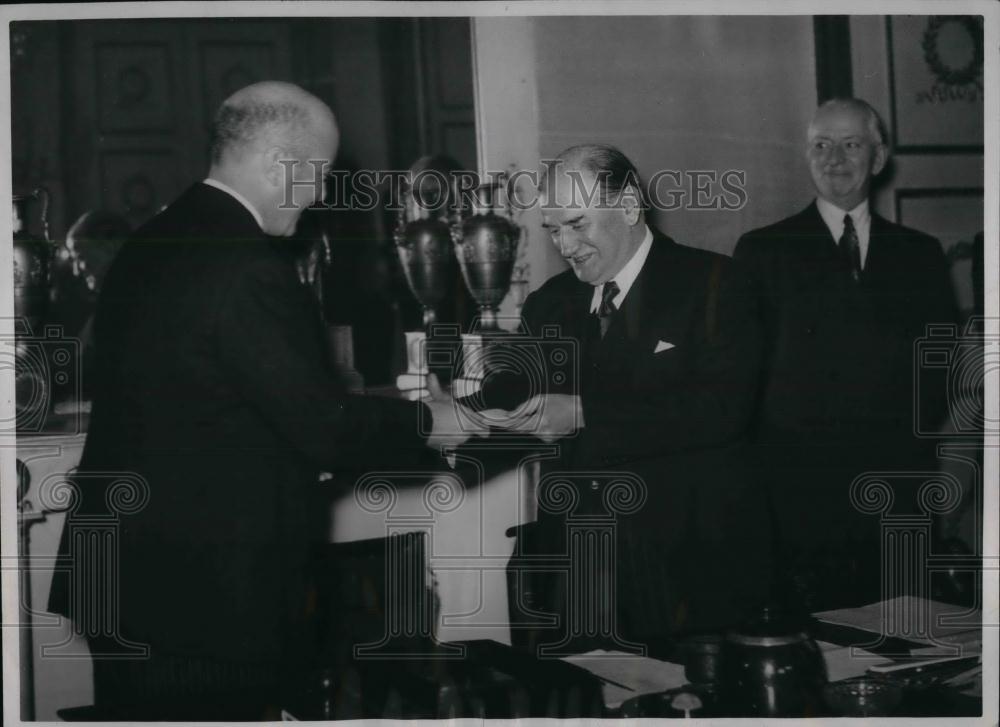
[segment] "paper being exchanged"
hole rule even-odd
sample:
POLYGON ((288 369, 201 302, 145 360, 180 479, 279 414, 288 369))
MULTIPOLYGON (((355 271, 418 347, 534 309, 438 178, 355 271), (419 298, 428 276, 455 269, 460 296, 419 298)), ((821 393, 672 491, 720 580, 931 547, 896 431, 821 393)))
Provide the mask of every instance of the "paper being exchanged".
POLYGON ((599 649, 587 653, 563 657, 563 660, 587 670, 603 681, 602 692, 605 706, 609 708, 617 708, 627 699, 646 694, 653 694, 680 687, 687 683, 683 666, 646 657, 640 657, 617 651, 608 651, 599 649))
POLYGON ((540 409, 525 411, 510 411, 497 408, 475 411, 468 409, 462 409, 459 414, 461 420, 466 420, 476 428, 488 429, 492 428, 515 432, 520 431, 528 433, 535 431, 539 427, 540 409))

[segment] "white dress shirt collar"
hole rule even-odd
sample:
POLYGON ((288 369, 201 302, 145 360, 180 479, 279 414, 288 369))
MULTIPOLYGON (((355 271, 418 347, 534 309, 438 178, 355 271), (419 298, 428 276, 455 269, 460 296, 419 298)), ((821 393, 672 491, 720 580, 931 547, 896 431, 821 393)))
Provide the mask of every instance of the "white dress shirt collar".
POLYGON ((224 183, 212 178, 205 178, 202 183, 216 188, 230 195, 246 208, 251 214, 259 226, 263 231, 263 222, 262 217, 255 207, 241 194, 224 183))
POLYGON ((850 215, 858 236, 862 270, 866 262, 870 239, 871 217, 868 199, 863 201, 851 210, 847 212, 826 200, 817 197, 816 203, 818 210, 824 222, 831 233, 835 242, 838 242, 843 234, 845 214, 850 215))
MULTIPOLYGON (((637 250, 623 268, 612 280, 617 283, 620 292, 612 299, 616 309, 620 309, 627 294, 637 278, 643 266, 651 248, 653 240, 652 232, 647 225, 644 239, 637 250)), ((604 285, 603 283, 594 287, 590 309, 591 313, 596 312, 600 306, 604 285)))

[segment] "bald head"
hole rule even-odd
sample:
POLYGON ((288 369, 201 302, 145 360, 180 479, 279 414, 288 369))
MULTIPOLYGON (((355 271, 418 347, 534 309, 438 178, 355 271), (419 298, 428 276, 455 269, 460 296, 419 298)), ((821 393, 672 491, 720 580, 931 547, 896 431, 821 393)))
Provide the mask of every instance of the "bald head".
POLYGON ((230 186, 251 202, 264 219, 264 231, 274 235, 291 235, 302 211, 322 197, 323 166, 332 162, 340 139, 334 115, 323 101, 294 84, 274 81, 265 81, 242 88, 225 100, 216 114, 212 128, 211 161, 209 176, 230 186))
POLYGON ((292 149, 299 147, 322 126, 337 127, 332 112, 322 101, 294 84, 270 81, 250 85, 237 91, 225 100, 217 113, 213 124, 211 154, 213 163, 221 163, 228 156, 239 156, 261 146, 281 146, 292 149))

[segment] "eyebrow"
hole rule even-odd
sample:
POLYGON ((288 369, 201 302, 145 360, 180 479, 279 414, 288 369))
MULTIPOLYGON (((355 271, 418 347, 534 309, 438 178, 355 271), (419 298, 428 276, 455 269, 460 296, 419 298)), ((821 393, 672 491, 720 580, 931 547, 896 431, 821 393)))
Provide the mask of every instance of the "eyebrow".
MULTIPOLYGON (((817 134, 809 138, 812 140, 832 140, 834 137, 830 135, 824 134, 817 134)), ((843 140, 854 139, 864 139, 868 136, 861 134, 851 134, 843 137, 838 137, 843 140)))

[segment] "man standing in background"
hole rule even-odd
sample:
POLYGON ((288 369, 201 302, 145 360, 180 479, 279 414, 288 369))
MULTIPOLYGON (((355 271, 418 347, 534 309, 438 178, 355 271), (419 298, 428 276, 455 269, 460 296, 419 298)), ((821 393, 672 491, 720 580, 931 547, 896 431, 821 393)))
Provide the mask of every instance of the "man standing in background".
MULTIPOLYGON (((797 215, 743 235, 733 256, 753 295, 754 314, 764 335, 764 355, 753 426, 759 476, 769 484, 785 581, 781 586, 794 608, 812 611, 873 602, 880 598, 881 551, 878 515, 864 514, 852 502, 851 483, 865 471, 923 473, 937 470, 932 448, 915 436, 917 422, 940 421, 946 412, 945 385, 922 374, 920 391, 915 390, 915 346, 929 324, 954 322, 955 308, 944 254, 938 240, 884 219, 870 209, 871 182, 885 168, 890 154, 885 126, 872 106, 858 99, 834 99, 819 106, 809 127, 806 156, 817 199, 797 215)), ((905 509, 915 492, 896 490, 896 504, 905 509)))

